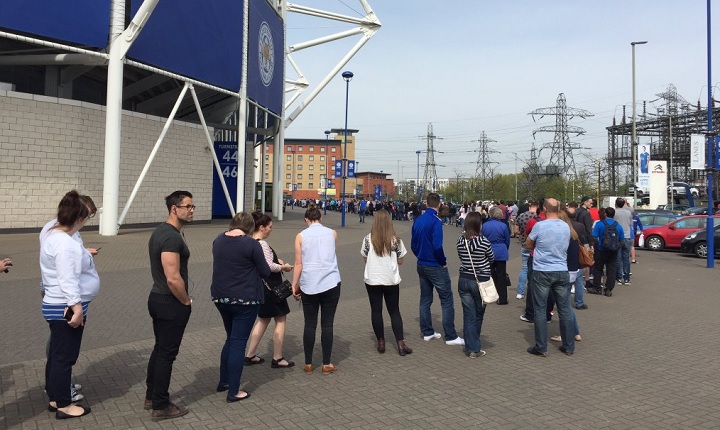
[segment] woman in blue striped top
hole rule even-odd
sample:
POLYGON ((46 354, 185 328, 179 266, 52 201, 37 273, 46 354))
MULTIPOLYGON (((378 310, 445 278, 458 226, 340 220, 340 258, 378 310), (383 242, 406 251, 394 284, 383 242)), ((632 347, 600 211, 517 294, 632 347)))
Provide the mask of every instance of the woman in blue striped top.
POLYGON ((485 351, 481 350, 480 335, 485 309, 476 281, 489 281, 491 274, 491 265, 495 259, 490 242, 481 234, 482 222, 482 215, 477 212, 470 212, 465 219, 465 232, 458 238, 457 247, 460 264, 458 284, 458 291, 461 300, 463 312, 463 330, 465 341, 465 350, 470 358, 476 358, 485 355, 485 351))
POLYGON ((91 216, 91 212, 76 190, 72 190, 65 195, 58 206, 57 225, 49 230, 42 241, 40 253, 40 265, 43 285, 45 293, 42 304, 42 313, 50 328, 50 348, 46 370, 46 390, 50 401, 48 410, 56 412, 56 419, 74 418, 90 413, 90 408, 71 403, 71 370, 78 357, 86 318, 88 305, 98 293, 100 281, 90 252, 72 236, 80 230, 91 216))

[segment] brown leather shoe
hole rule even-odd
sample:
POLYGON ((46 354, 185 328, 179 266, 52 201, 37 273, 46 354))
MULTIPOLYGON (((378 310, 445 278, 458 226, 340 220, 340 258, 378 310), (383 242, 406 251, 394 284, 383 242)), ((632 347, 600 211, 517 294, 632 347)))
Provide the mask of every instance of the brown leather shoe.
POLYGON ((150 399, 145 399, 144 402, 144 407, 143 405, 144 410, 151 410, 152 408, 152 400, 150 399))
POLYGON ((399 341, 397 341, 398 347, 398 352, 400 356, 405 356, 406 354, 410 354, 414 351, 408 346, 407 346, 403 339, 399 341))
POLYGON ((328 374, 333 373, 337 371, 337 367, 335 365, 331 364, 326 364, 328 365, 323 364, 322 367, 322 374, 328 374))
POLYGON ((385 340, 381 338, 379 339, 377 339, 377 351, 380 353, 384 353, 386 349, 385 346, 385 340))
POLYGON ((314 370, 314 368, 312 364, 306 364, 304 367, 304 372, 309 374, 313 372, 314 370))
POLYGON ((151 414, 152 421, 160 421, 160 420, 177 418, 186 415, 189 411, 189 409, 182 407, 176 405, 171 402, 168 407, 164 409, 158 410, 153 410, 151 414))

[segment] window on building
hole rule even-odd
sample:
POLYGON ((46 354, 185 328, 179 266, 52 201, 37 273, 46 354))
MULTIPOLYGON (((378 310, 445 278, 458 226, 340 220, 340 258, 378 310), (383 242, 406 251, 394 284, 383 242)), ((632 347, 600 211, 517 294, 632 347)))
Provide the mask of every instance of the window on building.
POLYGON ((286 164, 286 170, 292 170, 292 165, 288 164, 287 166, 286 164))
POLYGON ((303 175, 301 174, 297 174, 297 178, 295 179, 303 179, 303 175))
POLYGON ((286 178, 287 180, 291 180, 291 174, 286 174, 286 178))
MULTIPOLYGON (((310 146, 312 147, 309 147, 309 152, 314 152, 315 147, 314 146, 310 146)), ((310 188, 312 188, 311 186, 310 188)))
POLYGON ((303 170, 303 166, 300 164, 301 165, 297 165, 297 170, 303 170))
POLYGON ((309 156, 309 161, 314 161, 314 156, 310 155, 312 156, 309 156))
POLYGON ((287 155, 286 158, 287 161, 292 161, 292 155, 287 155))
POLYGON ((303 184, 301 183, 297 183, 297 189, 299 190, 303 189, 303 184))
POLYGON ((311 164, 311 165, 308 166, 309 171, 310 170, 314 170, 314 168, 315 166, 311 164))
POLYGON ((314 179, 314 174, 309 174, 309 178, 307 179, 312 180, 314 179))
POLYGON ((320 170, 323 171, 325 170, 325 165, 320 165, 320 170))
POLYGON ((269 151, 270 149, 268 145, 265 146, 265 151, 269 151))
POLYGON ((309 183, 308 185, 308 189, 314 189, 314 183, 309 183))
POLYGON ((325 152, 325 147, 321 147, 320 150, 320 152, 325 152))
POLYGON ((303 150, 303 146, 298 146, 298 152, 302 152, 303 150))
POLYGON ((336 147, 332 147, 331 150, 331 152, 334 152, 332 153, 336 152, 336 147))
POLYGON ((265 170, 268 171, 269 169, 269 164, 266 163, 265 166, 265 170))
POLYGON ((325 156, 320 156, 320 161, 323 162, 325 161, 325 156))
POLYGON ((336 161, 336 157, 334 156, 332 156, 331 159, 332 162, 335 162, 336 161))
POLYGON ((269 173, 265 173, 265 179, 268 180, 269 178, 269 173))
POLYGON ((303 161, 303 157, 302 155, 298 155, 297 157, 297 161, 303 161))
POLYGON ((286 183, 285 186, 285 188, 290 190, 292 189, 291 184, 292 183, 286 183))
POLYGON ((285 148, 286 152, 291 152, 293 151, 293 147, 291 146, 286 146, 285 148))
POLYGON ((266 153, 265 158, 266 161, 269 160, 269 154, 267 154, 266 153))

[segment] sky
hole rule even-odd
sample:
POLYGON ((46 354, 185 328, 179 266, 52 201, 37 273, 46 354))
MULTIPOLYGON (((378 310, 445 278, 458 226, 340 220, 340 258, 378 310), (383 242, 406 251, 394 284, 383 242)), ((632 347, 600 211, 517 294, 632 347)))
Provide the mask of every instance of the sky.
MULTIPOLYGON (((534 119, 529 113, 540 108, 554 107, 559 93, 564 93, 569 107, 588 110, 593 117, 572 119, 568 124, 586 129, 586 134, 570 139, 584 149, 573 152, 579 170, 589 157, 606 155, 609 137, 605 128, 622 119, 623 104, 630 122, 632 101, 632 41, 649 41, 636 47, 636 96, 639 115, 646 100, 649 113, 662 106, 657 96, 672 84, 689 103, 707 106, 707 0, 604 0, 600 1, 472 0, 462 2, 419 0, 367 0, 383 26, 286 130, 286 138, 324 138, 324 130, 344 127, 346 83, 339 74, 348 69, 355 75, 349 85, 348 128, 358 129, 356 155, 360 170, 385 171, 396 180, 417 177, 417 150, 426 150, 428 123, 432 123, 435 139, 435 160, 438 177, 474 176, 481 133, 496 141, 488 145, 498 173, 512 173, 529 159, 532 142, 539 149, 553 141, 553 133, 532 133, 537 127, 555 125, 555 116, 534 119)), ((293 57, 312 87, 318 84, 360 38, 353 37, 296 52, 293 57)), ((356 27, 350 24, 290 13, 287 20, 287 44, 298 43, 356 27)), ((359 0, 298 0, 296 4, 357 17, 365 16, 359 0)), ((712 47, 720 47, 720 2, 715 2, 712 14, 712 47)), ((714 49, 712 86, 720 88, 720 50, 714 49)), ((540 152, 540 159, 548 162, 550 148, 540 152)), ((287 79, 297 76, 287 65, 287 79)), ((420 158, 422 178, 425 160, 424 152, 420 158)))

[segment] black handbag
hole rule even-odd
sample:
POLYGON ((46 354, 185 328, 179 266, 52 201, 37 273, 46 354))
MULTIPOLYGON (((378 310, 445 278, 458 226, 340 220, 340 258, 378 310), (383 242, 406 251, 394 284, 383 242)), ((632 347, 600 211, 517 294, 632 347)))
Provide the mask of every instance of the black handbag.
POLYGON ((275 301, 275 302, 279 303, 285 300, 293 294, 292 289, 292 284, 287 280, 283 278, 282 282, 274 285, 270 285, 269 283, 264 280, 263 281, 266 287, 271 293, 271 295, 275 301))
POLYGON ((511 282, 509 274, 506 272, 505 276, 506 278, 506 286, 509 287, 512 285, 511 282))

